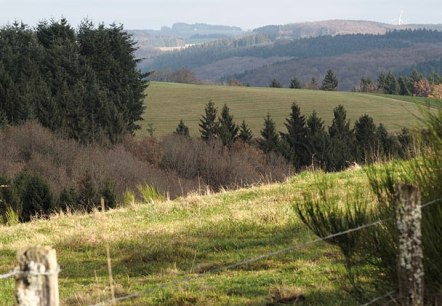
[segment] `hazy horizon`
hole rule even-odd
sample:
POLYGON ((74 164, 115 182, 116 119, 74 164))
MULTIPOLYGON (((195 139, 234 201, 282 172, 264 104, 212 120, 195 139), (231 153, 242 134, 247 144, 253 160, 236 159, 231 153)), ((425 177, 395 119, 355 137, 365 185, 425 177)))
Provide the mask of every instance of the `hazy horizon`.
POLYGON ((1 7, 0 14, 0 25, 10 24, 16 20, 21 21, 31 26, 37 25, 39 21, 65 17, 73 26, 77 26, 85 18, 97 23, 101 22, 123 24, 126 29, 159 29, 163 26, 171 26, 175 23, 202 23, 220 25, 238 26, 245 30, 272 24, 279 24, 340 19, 355 20, 366 20, 393 24, 397 24, 402 11, 402 22, 406 24, 442 24, 440 13, 442 6, 441 0, 423 0, 419 2, 408 0, 399 1, 363 0, 356 3, 349 0, 337 0, 332 2, 324 0, 312 0, 307 3, 290 0, 277 0, 270 3, 266 1, 248 1, 216 0, 212 1, 196 0, 186 0, 180 1, 164 0, 160 3, 149 0, 104 1, 94 0, 78 0, 74 2, 61 2, 54 0, 43 0, 39 1, 23 0, 6 1, 0 0, 1 7))

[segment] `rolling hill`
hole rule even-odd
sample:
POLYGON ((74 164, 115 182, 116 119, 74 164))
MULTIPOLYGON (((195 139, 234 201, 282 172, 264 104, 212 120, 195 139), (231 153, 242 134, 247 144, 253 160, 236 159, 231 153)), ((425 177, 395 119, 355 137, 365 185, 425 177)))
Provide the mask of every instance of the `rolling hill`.
MULTIPOLYGON (((309 81, 312 77, 321 80, 326 70, 331 69, 340 70, 337 77, 342 79, 339 86, 340 90, 350 90, 357 85, 361 77, 369 77, 375 80, 380 72, 392 71, 398 73, 407 69, 442 58, 442 32, 424 29, 414 30, 410 29, 398 31, 391 26, 383 29, 393 31, 381 34, 343 34, 334 30, 325 30, 324 35, 314 37, 300 38, 294 34, 292 30, 282 31, 281 27, 257 31, 239 38, 212 42, 207 44, 193 46, 179 51, 165 53, 156 57, 151 62, 142 64, 144 70, 158 70, 187 68, 192 70, 202 80, 213 82, 235 80, 254 86, 267 86, 272 78, 276 78, 287 87, 290 79, 295 76, 305 82, 309 81)), ((436 26, 428 26, 428 28, 439 28, 436 26)), ((354 26, 358 23, 350 23, 354 26)))
POLYGON ((333 114, 333 108, 340 104, 345 106, 352 123, 361 115, 366 113, 373 117, 376 124, 383 123, 390 130, 398 130, 403 127, 411 127, 418 122, 415 116, 418 112, 416 106, 412 101, 424 102, 425 99, 396 96, 379 95, 347 92, 330 92, 296 89, 259 88, 209 85, 198 85, 152 82, 147 90, 146 109, 139 134, 145 134, 147 126, 151 123, 155 130, 154 135, 162 136, 173 132, 182 118, 189 127, 191 136, 199 136, 198 124, 207 102, 212 99, 220 110, 224 103, 229 106, 236 122, 246 121, 257 137, 263 125, 264 117, 269 113, 276 123, 279 130, 284 130, 284 120, 289 116, 291 103, 295 100, 301 108, 302 114, 309 115, 314 109, 325 120, 326 124, 330 124, 333 114))

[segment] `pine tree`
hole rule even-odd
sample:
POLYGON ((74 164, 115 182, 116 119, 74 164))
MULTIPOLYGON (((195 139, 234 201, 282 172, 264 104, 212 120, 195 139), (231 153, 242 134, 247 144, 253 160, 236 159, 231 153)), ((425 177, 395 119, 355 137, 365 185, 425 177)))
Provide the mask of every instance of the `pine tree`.
POLYGON ((264 126, 260 133, 262 138, 258 139, 258 144, 262 151, 267 154, 271 152, 278 152, 278 151, 280 147, 280 141, 279 136, 276 130, 275 122, 271 119, 269 112, 264 120, 264 126))
POLYGON ((269 85, 269 87, 274 88, 281 88, 283 87, 281 83, 276 79, 272 79, 272 80, 269 85))
POLYGON ((375 157, 376 133, 376 127, 374 123, 373 118, 366 114, 360 117, 355 123, 354 129, 355 133, 356 145, 356 157, 359 162, 369 162, 373 161, 375 157))
POLYGON ((307 128, 305 122, 305 117, 301 114, 299 106, 294 102, 291 107, 291 112, 290 117, 286 119, 285 126, 287 130, 287 133, 281 133, 281 139, 284 144, 284 148, 283 155, 294 165, 295 169, 299 169, 303 166, 308 165, 310 160, 309 155, 309 149, 307 137, 307 128))
POLYGON ((184 123, 182 119, 181 119, 174 133, 174 134, 184 136, 189 136, 189 129, 184 123))
POLYGON ((338 86, 338 81, 334 72, 332 71, 334 70, 329 69, 326 74, 324 79, 322 82, 321 90, 330 91, 336 91, 338 86))
POLYGON ((327 170, 340 171, 354 161, 354 133, 352 129, 350 129, 350 122, 346 118, 346 110, 341 104, 334 109, 334 117, 332 124, 329 128, 330 145, 327 154, 327 170))
POLYGON ((295 77, 293 77, 290 81, 290 85, 289 87, 293 89, 298 89, 302 88, 301 82, 295 77))
POLYGON ((313 111, 306 121, 307 129, 307 137, 309 144, 309 157, 311 158, 310 163, 317 163, 322 166, 325 166, 327 149, 329 140, 328 139, 328 135, 325 129, 324 121, 317 115, 316 111, 313 111))
POLYGON ((389 134, 385 127, 382 123, 380 123, 377 128, 375 133, 376 139, 376 148, 379 153, 380 156, 388 157, 393 155, 397 153, 397 147, 395 142, 395 138, 389 134))
POLYGON ((218 135, 221 140, 223 143, 223 145, 230 147, 237 138, 238 136, 239 129, 237 125, 233 122, 233 117, 230 113, 230 111, 226 104, 225 103, 222 109, 221 114, 219 118, 219 126, 218 135))
POLYGON ((253 134, 251 130, 248 126, 244 120, 243 121, 241 125, 240 124, 238 138, 242 140, 244 143, 248 143, 248 144, 252 143, 253 138, 253 134))
POLYGON ((201 138, 204 140, 211 140, 215 139, 218 134, 219 127, 219 123, 217 121, 216 123, 217 114, 217 110, 213 101, 211 99, 206 106, 205 109, 205 113, 200 120, 199 126, 200 128, 201 138))

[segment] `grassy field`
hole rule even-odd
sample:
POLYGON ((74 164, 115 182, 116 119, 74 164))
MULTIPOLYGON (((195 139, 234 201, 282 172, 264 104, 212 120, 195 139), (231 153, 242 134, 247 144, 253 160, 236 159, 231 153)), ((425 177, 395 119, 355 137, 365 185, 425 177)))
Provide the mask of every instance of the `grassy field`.
POLYGON ((150 123, 155 130, 154 135, 162 136, 173 132, 181 118, 189 126, 191 135, 198 136, 199 132, 198 123, 208 101, 212 99, 220 111, 224 103, 228 105, 237 123, 245 119, 257 137, 263 126, 264 117, 269 113, 276 123, 279 131, 286 131, 283 124, 290 112, 290 107, 293 101, 297 102, 304 114, 308 115, 315 109, 328 126, 333 118, 333 109, 339 104, 344 105, 353 124, 360 115, 367 114, 373 117, 376 124, 383 123, 390 130, 398 130, 403 127, 411 127, 418 123, 415 115, 419 113, 414 102, 425 102, 424 99, 413 97, 390 96, 348 92, 330 92, 295 89, 262 88, 207 85, 196 85, 152 82, 147 90, 146 109, 140 134, 147 134, 146 129, 150 123))
MULTIPOLYGON (((62 305, 87 305, 110 299, 110 290, 106 262, 106 245, 110 245, 115 289, 118 296, 141 292, 141 297, 120 302, 119 305, 276 305, 275 297, 294 297, 302 295, 305 299, 302 305, 353 305, 357 304, 341 287, 343 267, 342 258, 338 250, 323 242, 303 245, 315 238, 296 216, 292 208, 293 202, 301 197, 302 192, 312 189, 318 177, 325 175, 333 181, 337 192, 350 190, 358 186, 367 187, 366 175, 360 170, 350 170, 342 173, 324 174, 305 172, 280 184, 265 185, 204 196, 194 195, 174 200, 144 204, 135 204, 104 213, 98 212, 87 215, 56 215, 47 220, 39 220, 10 227, 0 226, 0 274, 14 268, 16 251, 32 245, 49 245, 57 250, 59 263, 62 270, 59 276, 62 305), (293 246, 293 251, 261 260, 232 269, 210 272, 239 261, 282 249, 293 246)), ((0 305, 13 305, 14 280, 0 280, 0 305)))

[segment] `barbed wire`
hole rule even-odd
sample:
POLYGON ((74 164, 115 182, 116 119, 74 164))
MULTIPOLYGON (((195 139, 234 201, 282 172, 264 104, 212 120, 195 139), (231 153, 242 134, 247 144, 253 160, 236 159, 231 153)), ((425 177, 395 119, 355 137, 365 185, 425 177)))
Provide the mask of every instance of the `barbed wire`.
MULTIPOLYGON (((271 252, 258 256, 250 258, 225 266, 211 270, 209 270, 197 275, 188 276, 182 279, 158 285, 154 288, 149 289, 121 297, 115 298, 114 301, 121 301, 140 297, 164 288, 199 278, 211 274, 217 273, 262 260, 271 257, 287 253, 299 248, 344 235, 377 225, 387 221, 393 220, 393 218, 386 218, 367 224, 366 224, 350 229, 337 233, 332 234, 292 246, 279 250, 271 252)), ((421 209, 442 201, 442 198, 440 198, 421 205, 421 209)), ((112 299, 107 300, 96 304, 92 304, 92 306, 102 306, 112 304, 112 299)), ((394 291, 392 291, 364 305, 369 305, 385 297, 394 293, 394 291)))
POLYGON ((377 302, 378 301, 390 296, 396 292, 393 290, 389 292, 388 292, 385 294, 374 299, 367 303, 360 305, 363 306, 368 306, 373 304, 377 302))
POLYGON ((42 276, 50 276, 55 274, 59 274, 61 270, 59 266, 55 271, 47 272, 40 272, 26 271, 22 271, 17 268, 9 272, 4 274, 0 274, 0 279, 5 279, 17 276, 42 276))

